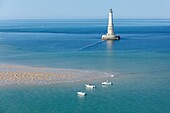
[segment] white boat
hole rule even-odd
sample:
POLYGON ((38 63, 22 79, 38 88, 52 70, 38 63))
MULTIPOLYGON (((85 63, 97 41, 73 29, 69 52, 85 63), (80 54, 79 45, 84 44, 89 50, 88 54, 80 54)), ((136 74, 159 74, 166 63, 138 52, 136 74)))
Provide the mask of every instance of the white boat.
POLYGON ((114 77, 114 75, 111 75, 111 77, 114 77))
POLYGON ((96 86, 89 84, 84 85, 88 88, 95 88, 96 86))
POLYGON ((106 75, 110 75, 110 77, 114 77, 115 76, 111 74, 111 76, 109 73, 105 72, 106 75))
POLYGON ((85 96, 86 94, 87 93, 81 91, 76 93, 81 96, 85 96))
POLYGON ((101 83, 103 84, 101 85, 112 85, 112 82, 106 81, 101 83))

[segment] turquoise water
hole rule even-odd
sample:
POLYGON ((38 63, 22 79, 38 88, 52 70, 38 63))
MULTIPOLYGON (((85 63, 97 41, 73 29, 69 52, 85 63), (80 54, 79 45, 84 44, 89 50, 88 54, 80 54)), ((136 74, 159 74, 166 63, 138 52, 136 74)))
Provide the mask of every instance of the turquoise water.
POLYGON ((80 112, 85 113, 89 112, 92 113, 166 113, 170 112, 170 95, 170 73, 170 20, 115 20, 115 32, 121 36, 122 40, 113 42, 109 41, 101 41, 101 35, 106 33, 107 24, 107 20, 0 20, 0 63, 23 65, 26 65, 36 67, 44 67, 67 68, 89 70, 97 70, 111 73, 115 72, 119 73, 109 81, 113 81, 113 85, 109 87, 102 87, 99 82, 95 82, 97 88, 94 90, 87 90, 84 86, 85 83, 76 83, 42 86, 11 86, 0 88, 0 113, 58 113, 76 113, 80 112), (85 98, 77 97, 76 92, 80 90, 86 91, 88 94, 85 98))

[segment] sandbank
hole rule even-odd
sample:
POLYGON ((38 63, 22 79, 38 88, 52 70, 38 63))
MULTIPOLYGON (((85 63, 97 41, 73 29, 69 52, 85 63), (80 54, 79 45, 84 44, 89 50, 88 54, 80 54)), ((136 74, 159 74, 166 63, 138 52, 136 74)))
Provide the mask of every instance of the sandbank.
POLYGON ((50 68, 38 68, 26 66, 13 65, 5 64, 0 64, 0 86, 19 85, 44 85, 51 84, 64 83, 75 82, 88 81, 106 79, 110 76, 104 72, 94 71, 85 70, 73 69, 68 69, 50 68))

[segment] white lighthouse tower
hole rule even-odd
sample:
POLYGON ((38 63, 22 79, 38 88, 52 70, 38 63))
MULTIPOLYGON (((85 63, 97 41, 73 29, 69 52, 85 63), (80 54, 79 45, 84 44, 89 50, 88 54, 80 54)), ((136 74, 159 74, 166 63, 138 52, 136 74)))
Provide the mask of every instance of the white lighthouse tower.
POLYGON ((102 35, 102 40, 120 40, 120 36, 114 34, 114 30, 113 17, 113 12, 111 8, 109 14, 108 27, 108 31, 106 35, 102 35))

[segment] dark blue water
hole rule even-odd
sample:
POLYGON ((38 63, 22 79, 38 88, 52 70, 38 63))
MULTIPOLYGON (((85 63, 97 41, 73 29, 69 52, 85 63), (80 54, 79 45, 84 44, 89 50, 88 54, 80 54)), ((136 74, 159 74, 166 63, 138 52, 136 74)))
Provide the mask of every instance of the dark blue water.
POLYGON ((75 113, 80 112, 85 113, 89 112, 100 113, 151 113, 166 113, 170 112, 170 96, 169 98, 170 90, 170 33, 170 20, 144 20, 140 19, 118 20, 114 20, 115 28, 115 33, 120 35, 122 39, 119 41, 102 41, 101 36, 107 32, 107 20, 98 20, 93 20, 0 20, 0 63, 10 64, 25 65, 36 67, 44 67, 67 68, 90 70, 97 70, 109 72, 117 72, 118 74, 111 80, 114 84, 114 86, 102 88, 100 83, 96 83, 97 88, 93 91, 86 90, 83 83, 66 84, 45 86, 19 86, 0 88, 0 112, 5 113, 31 113, 51 113, 62 112, 75 113), (85 90, 89 95, 83 99, 76 96, 76 91, 81 89, 85 90))

